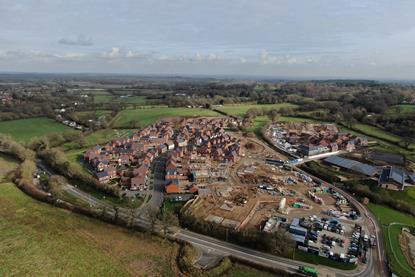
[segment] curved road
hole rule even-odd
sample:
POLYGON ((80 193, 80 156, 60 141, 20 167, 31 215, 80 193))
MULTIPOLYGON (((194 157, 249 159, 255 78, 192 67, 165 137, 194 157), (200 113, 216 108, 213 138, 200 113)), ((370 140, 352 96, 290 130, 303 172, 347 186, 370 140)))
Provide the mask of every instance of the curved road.
MULTIPOLYGON (((216 239, 176 227, 170 227, 168 236, 174 239, 188 242, 209 250, 210 249, 227 256, 232 256, 236 258, 261 265, 285 270, 288 272, 295 272, 300 265, 311 266, 316 266, 309 264, 289 259, 279 257, 216 239)), ((389 276, 389 272, 386 263, 384 250, 380 247, 384 245, 382 234, 377 222, 373 219, 373 215, 359 202, 350 195, 335 186, 328 184, 328 185, 342 194, 352 203, 356 206, 364 220, 371 223, 377 240, 377 251, 369 250, 369 255, 368 262, 364 267, 349 271, 342 270, 321 266, 318 268, 325 268, 327 271, 332 272, 337 276, 389 276)), ((148 217, 148 211, 150 207, 156 208, 160 207, 163 201, 162 180, 163 170, 164 160, 157 160, 155 166, 155 182, 151 201, 143 207, 147 212, 142 213, 140 212, 133 218, 133 226, 138 226, 147 229, 151 229, 151 224, 148 217)), ((107 207, 110 211, 113 207, 67 183, 67 189, 72 195, 81 199, 93 206, 100 207, 107 207)), ((118 209, 119 216, 131 220, 131 211, 127 209, 118 209)), ((38 159, 37 166, 51 176, 53 171, 38 159)), ((156 224, 154 228, 155 232, 162 234, 162 226, 156 224)), ((295 169, 310 176, 314 179, 326 183, 322 180, 305 172, 297 168, 295 169)))
POLYGON ((339 192, 351 203, 357 208, 360 214, 363 218, 363 227, 369 227, 369 222, 372 226, 371 234, 375 235, 377 243, 376 251, 371 251, 365 275, 360 276, 389 276, 389 270, 387 264, 386 255, 383 247, 384 245, 383 235, 380 227, 373 214, 363 205, 352 196, 343 190, 329 183, 298 168, 295 168, 297 171, 307 175, 320 182, 321 182, 339 192))

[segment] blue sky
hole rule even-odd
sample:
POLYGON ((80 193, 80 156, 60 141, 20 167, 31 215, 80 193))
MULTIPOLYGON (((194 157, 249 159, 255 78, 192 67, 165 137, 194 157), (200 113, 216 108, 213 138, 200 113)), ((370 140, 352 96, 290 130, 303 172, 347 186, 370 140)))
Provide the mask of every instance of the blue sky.
POLYGON ((415 1, 385 0, 285 0, 256 1, 210 0, 140 1, 110 0, 0 0, 0 72, 78 72, 156 74, 211 74, 301 77, 386 78, 415 79, 415 1))

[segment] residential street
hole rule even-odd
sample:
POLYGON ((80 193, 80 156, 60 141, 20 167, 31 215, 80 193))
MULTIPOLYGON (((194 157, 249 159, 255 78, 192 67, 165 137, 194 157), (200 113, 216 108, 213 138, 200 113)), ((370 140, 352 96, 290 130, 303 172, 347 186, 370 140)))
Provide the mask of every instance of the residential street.
MULTIPOLYGON (((231 255, 237 258, 262 265, 283 269, 289 272, 295 272, 299 265, 316 266, 289 259, 279 257, 264 253, 206 236, 180 228, 172 227, 168 229, 172 238, 177 239, 191 243, 207 251, 213 251, 216 253, 220 253, 225 256, 231 255)), ((350 271, 344 271, 322 266, 318 267, 328 271, 335 272, 336 276, 388 276, 384 251, 380 249, 380 245, 383 245, 383 240, 376 222, 366 208, 351 196, 337 188, 335 188, 344 194, 348 200, 354 204, 364 218, 363 220, 368 224, 374 224, 378 241, 378 247, 376 251, 370 250, 369 255, 368 264, 362 269, 358 269, 350 271)), ((149 217, 150 213, 150 209, 158 210, 162 205, 164 197, 164 174, 165 158, 161 157, 155 160, 154 169, 154 182, 151 200, 143 206, 141 210, 136 211, 136 217, 133 224, 135 226, 139 226, 146 229, 150 229, 151 225, 149 217)), ((105 206, 110 209, 114 208, 75 187, 67 183, 67 189, 72 195, 81 199, 89 203, 94 206, 105 206)), ((51 169, 38 160, 38 168, 44 171, 49 175, 54 174, 51 169)), ((127 209, 119 209, 119 216, 127 219, 131 218, 131 212, 127 209)), ((156 232, 162 234, 162 226, 156 224, 154 230, 156 232)))
POLYGON ((151 192, 151 197, 149 202, 145 204, 139 212, 140 216, 148 219, 151 214, 157 213, 159 209, 160 209, 164 199, 164 191, 165 179, 164 181, 165 173, 165 169, 166 157, 158 157, 154 160, 153 169, 154 167, 153 176, 153 188, 151 192))

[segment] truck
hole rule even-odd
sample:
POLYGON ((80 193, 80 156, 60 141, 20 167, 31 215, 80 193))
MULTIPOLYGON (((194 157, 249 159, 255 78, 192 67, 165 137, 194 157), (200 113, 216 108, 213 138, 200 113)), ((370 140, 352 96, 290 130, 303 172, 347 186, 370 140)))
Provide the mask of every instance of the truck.
POLYGON ((309 276, 317 277, 318 275, 318 273, 316 269, 312 267, 299 266, 298 271, 298 273, 300 273, 304 275, 309 276))

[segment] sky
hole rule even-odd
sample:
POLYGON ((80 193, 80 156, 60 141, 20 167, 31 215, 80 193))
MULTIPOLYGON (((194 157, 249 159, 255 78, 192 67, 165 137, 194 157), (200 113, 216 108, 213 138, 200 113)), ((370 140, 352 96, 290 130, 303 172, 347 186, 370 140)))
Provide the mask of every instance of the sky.
POLYGON ((232 75, 307 78, 415 79, 415 0, 409 0, 246 0, 148 0, 0 0, 0 72, 96 73, 117 73, 171 75, 232 75))

